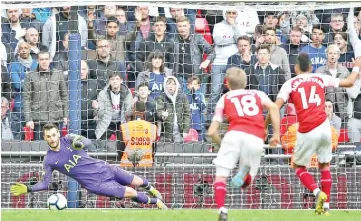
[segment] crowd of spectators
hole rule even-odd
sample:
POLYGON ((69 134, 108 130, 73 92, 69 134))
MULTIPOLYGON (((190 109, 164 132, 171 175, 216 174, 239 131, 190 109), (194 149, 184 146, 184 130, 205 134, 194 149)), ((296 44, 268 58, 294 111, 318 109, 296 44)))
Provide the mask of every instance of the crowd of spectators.
MULTIPOLYGON (((42 140, 41 129, 46 122, 56 123, 62 128, 68 126, 68 82, 69 40, 71 33, 79 33, 81 37, 81 68, 80 75, 82 87, 81 116, 81 134, 92 139, 109 139, 123 124, 131 119, 135 102, 142 101, 146 104, 145 120, 157 125, 159 138, 168 142, 182 142, 192 129, 198 132, 198 142, 206 142, 205 130, 212 118, 215 106, 221 95, 227 90, 224 78, 226 69, 235 65, 245 70, 248 77, 248 88, 264 91, 274 102, 283 83, 295 75, 294 68, 296 58, 299 53, 308 53, 313 66, 313 72, 346 79, 352 69, 352 58, 361 56, 361 8, 307 11, 259 12, 249 7, 243 10, 198 10, 178 8, 161 8, 154 10, 144 6, 126 7, 111 4, 102 6, 43 8, 30 9, 26 8, 7 9, 3 14, 1 28, 1 56, 2 140, 24 139, 24 126, 34 131, 34 140, 42 140), (196 22, 200 19, 207 21, 212 38, 206 38, 206 29, 200 31, 196 22)), ((347 130, 351 142, 361 142, 361 78, 352 89, 328 89, 326 93, 328 116, 337 131, 347 130)))

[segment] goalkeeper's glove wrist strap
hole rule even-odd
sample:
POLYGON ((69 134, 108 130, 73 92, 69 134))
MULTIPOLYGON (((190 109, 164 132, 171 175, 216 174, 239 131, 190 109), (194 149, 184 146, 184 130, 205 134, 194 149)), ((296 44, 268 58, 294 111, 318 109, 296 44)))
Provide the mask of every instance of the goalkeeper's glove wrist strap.
POLYGON ((27 192, 29 192, 27 193, 32 192, 32 188, 29 186, 25 186, 27 187, 27 192))

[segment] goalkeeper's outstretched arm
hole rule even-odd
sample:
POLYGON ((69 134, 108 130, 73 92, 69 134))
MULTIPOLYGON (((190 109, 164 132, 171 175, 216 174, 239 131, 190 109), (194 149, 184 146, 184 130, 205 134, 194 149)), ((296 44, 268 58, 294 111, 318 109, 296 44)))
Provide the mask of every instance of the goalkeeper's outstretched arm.
POLYGON ((49 186, 50 180, 51 182, 52 173, 53 169, 46 163, 45 164, 45 172, 43 180, 40 182, 31 187, 21 183, 17 183, 11 186, 10 191, 14 196, 17 196, 25 194, 29 192, 35 192, 45 190, 47 190, 49 186))
POLYGON ((71 133, 71 134, 66 135, 66 139, 69 139, 72 144, 73 149, 79 150, 81 149, 88 148, 91 144, 91 140, 80 135, 74 134, 71 133))

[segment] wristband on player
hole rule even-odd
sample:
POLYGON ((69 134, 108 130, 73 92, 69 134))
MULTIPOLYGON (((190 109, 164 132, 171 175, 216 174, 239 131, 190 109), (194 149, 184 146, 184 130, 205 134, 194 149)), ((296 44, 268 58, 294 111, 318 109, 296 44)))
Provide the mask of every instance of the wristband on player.
POLYGON ((27 187, 27 192, 29 192, 27 193, 32 192, 32 188, 29 186, 25 186, 27 187))
POLYGON ((360 72, 360 68, 358 67, 353 67, 352 72, 354 72, 359 73, 360 72))

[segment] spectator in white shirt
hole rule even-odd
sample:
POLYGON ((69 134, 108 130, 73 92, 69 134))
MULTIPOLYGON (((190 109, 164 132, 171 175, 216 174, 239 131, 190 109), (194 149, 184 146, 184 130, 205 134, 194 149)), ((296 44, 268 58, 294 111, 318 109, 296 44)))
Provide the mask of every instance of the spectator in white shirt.
POLYGON ((207 108, 207 117, 211 117, 215 106, 220 96, 223 84, 224 79, 224 75, 226 70, 228 58, 234 54, 238 52, 237 44, 237 40, 240 36, 245 34, 240 25, 236 21, 238 14, 236 10, 224 10, 224 20, 214 26, 213 34, 215 53, 215 58, 213 62, 211 78, 211 84, 212 82, 210 101, 207 108))
POLYGON ((354 16, 354 9, 352 8, 350 8, 349 13, 347 20, 347 24, 349 36, 349 40, 353 48, 354 52, 356 58, 360 56, 361 56, 361 41, 358 37, 357 31, 356 30, 354 24, 353 24, 355 19, 354 16))

